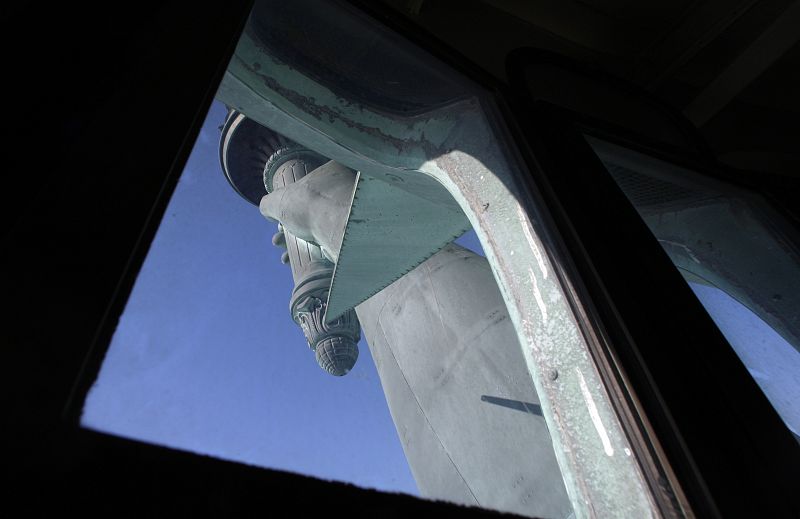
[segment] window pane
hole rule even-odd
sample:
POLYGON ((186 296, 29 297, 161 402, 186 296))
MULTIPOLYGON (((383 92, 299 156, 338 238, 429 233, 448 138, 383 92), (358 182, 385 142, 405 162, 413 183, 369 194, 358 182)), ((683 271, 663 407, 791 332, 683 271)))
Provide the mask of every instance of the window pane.
MULTIPOLYGON (((367 487, 400 492, 543 517, 570 517, 572 510, 552 448, 551 438, 513 327, 478 238, 472 229, 357 308, 363 331, 355 364, 344 376, 332 377, 318 362, 289 307, 294 287, 291 267, 280 263, 287 244, 277 246, 268 239, 279 229, 241 196, 248 187, 227 182, 218 158, 221 140, 224 144, 231 114, 220 102, 214 102, 159 227, 116 330, 99 375, 85 403, 81 423, 85 428, 254 465, 350 482, 367 487)), ((269 148, 236 148, 246 163, 269 148)))
POLYGON ((134 286, 97 379, 85 404, 82 419, 83 426, 130 438, 250 464, 354 483, 365 487, 416 494, 417 489, 400 444, 368 348, 361 342, 361 358, 348 376, 335 380, 318 368, 287 308, 293 282, 286 266, 280 263, 281 250, 269 243, 275 228, 230 188, 219 166, 220 127, 228 111, 217 101, 212 106, 134 286))
POLYGON ((790 430, 797 436, 800 432, 800 264, 796 238, 789 227, 757 196, 693 172, 593 138, 588 138, 606 167, 691 287, 790 430))
POLYGON ((612 402, 596 361, 600 349, 581 320, 580 302, 570 291, 541 205, 522 177, 526 175, 491 93, 344 3, 260 0, 255 6, 217 93, 218 99, 195 151, 202 163, 191 162, 177 189, 122 318, 100 378, 87 403, 83 424, 99 429, 245 461, 392 490, 414 491, 406 468, 398 460, 397 437, 421 496, 541 517, 652 515, 656 509, 653 492, 674 492, 645 478, 629 433, 619 414, 623 401, 612 402), (221 124, 218 167, 210 162, 213 127, 221 124), (467 248, 452 243, 471 228, 475 232, 467 248))

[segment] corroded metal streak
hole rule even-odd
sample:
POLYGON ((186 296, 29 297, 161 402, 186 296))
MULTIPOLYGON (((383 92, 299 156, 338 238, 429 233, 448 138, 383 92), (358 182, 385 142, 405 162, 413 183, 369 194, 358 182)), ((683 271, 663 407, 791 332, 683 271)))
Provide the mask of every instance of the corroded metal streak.
POLYGON ((556 276, 547 240, 531 208, 530 197, 515 180, 520 173, 508 160, 494 129, 499 123, 488 121, 479 97, 437 109, 424 116, 390 117, 339 98, 318 83, 270 57, 268 51, 246 36, 241 41, 218 94, 223 101, 268 127, 280 128, 281 133, 349 167, 434 202, 462 210, 479 236, 506 304, 553 439, 554 449, 577 517, 651 517, 659 514, 602 382, 564 290, 556 276))

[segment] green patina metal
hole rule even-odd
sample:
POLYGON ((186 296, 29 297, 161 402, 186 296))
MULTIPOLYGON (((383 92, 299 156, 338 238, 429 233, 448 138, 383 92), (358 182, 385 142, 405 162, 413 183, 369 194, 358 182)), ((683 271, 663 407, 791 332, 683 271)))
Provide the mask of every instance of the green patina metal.
POLYGON ((469 223, 461 211, 452 211, 372 177, 361 174, 358 179, 336 266, 328 302, 327 319, 333 319, 367 299, 409 271, 469 229, 469 223))
POLYGON ((446 152, 448 143, 464 118, 475 108, 472 101, 463 101, 437 110, 432 114, 404 117, 385 115, 338 97, 331 91, 269 55, 256 40, 244 33, 217 95, 227 103, 265 126, 272 127, 280 121, 281 133, 292 140, 313 148, 321 154, 348 167, 397 184, 403 189, 442 205, 457 208, 447 191, 426 175, 413 174, 428 158, 446 152))

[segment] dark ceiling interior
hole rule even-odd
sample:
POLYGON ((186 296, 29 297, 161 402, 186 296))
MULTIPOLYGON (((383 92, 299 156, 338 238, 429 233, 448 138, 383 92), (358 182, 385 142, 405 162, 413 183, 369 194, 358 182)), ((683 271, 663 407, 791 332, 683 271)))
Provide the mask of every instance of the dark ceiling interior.
POLYGON ((410 20, 500 79, 506 80, 505 56, 514 49, 524 47, 545 49, 597 68, 641 88, 684 114, 699 130, 719 162, 743 170, 793 177, 800 177, 800 100, 795 96, 800 89, 800 2, 789 0, 655 0, 644 2, 625 0, 381 0, 410 20))

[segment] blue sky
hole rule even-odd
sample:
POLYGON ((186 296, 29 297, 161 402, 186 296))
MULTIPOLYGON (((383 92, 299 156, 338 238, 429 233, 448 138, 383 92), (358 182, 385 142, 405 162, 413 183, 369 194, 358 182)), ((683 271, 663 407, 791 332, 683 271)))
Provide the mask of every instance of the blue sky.
POLYGON ((800 436, 800 354, 794 347, 750 310, 718 288, 690 282, 691 287, 757 383, 790 430, 796 435, 800 436))

